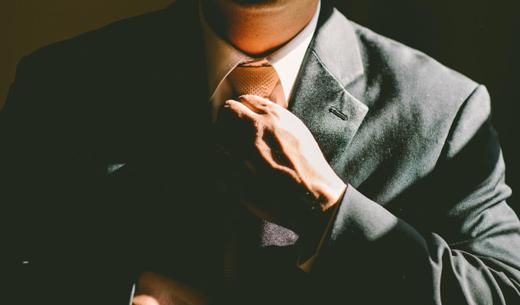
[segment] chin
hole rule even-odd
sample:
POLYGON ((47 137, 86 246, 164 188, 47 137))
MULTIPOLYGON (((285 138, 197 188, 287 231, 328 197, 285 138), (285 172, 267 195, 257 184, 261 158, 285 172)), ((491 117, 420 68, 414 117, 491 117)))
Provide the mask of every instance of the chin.
MULTIPOLYGON (((225 2, 236 4, 244 6, 255 6, 262 7, 277 6, 281 4, 283 4, 289 1, 290 0, 222 0, 225 2)), ((302 1, 300 0, 293 0, 296 1, 302 1)))

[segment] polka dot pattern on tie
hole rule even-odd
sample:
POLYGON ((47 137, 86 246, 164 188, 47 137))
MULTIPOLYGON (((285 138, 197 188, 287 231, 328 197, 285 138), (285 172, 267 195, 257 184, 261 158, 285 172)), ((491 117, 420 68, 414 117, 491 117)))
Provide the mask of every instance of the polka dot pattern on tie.
POLYGON ((230 73, 228 77, 237 96, 248 94, 257 95, 266 98, 270 96, 279 80, 276 70, 271 65, 249 66, 239 65, 230 73))

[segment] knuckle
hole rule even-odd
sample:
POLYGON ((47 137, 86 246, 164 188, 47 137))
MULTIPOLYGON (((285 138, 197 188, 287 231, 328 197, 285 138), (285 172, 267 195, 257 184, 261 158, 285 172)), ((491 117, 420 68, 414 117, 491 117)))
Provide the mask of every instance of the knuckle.
POLYGON ((255 129, 257 133, 257 134, 263 130, 264 126, 263 122, 259 120, 254 120, 253 122, 253 126, 255 129))
POLYGON ((271 117, 277 120, 280 120, 282 118, 282 114, 283 114, 276 106, 278 105, 271 105, 270 108, 269 113, 271 117))
POLYGON ((254 141, 254 145, 257 149, 261 150, 260 149, 262 146, 263 148, 262 141, 261 137, 256 137, 254 141))
POLYGON ((275 133, 282 127, 283 123, 280 119, 280 117, 274 116, 273 116, 269 118, 268 122, 269 130, 270 130, 275 133))
POLYGON ((264 108, 266 109, 266 113, 267 112, 274 115, 278 110, 276 107, 276 104, 266 104, 268 103, 264 104, 264 108))

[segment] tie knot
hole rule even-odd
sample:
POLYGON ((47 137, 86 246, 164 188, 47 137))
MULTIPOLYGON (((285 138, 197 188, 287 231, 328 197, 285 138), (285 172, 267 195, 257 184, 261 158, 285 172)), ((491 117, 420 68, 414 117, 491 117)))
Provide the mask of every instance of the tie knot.
POLYGON ((251 94, 260 96, 265 98, 269 98, 279 80, 275 69, 268 63, 264 63, 261 65, 239 65, 228 76, 235 93, 238 96, 246 94, 251 94))

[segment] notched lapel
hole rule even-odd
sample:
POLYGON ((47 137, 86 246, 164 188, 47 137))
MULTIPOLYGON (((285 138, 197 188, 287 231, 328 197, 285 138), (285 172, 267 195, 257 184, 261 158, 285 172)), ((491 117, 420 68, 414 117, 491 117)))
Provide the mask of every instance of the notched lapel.
POLYGON ((310 130, 318 142, 326 158, 334 167, 334 160, 342 151, 346 150, 357 131, 368 111, 368 107, 354 97, 342 87, 336 79, 323 67, 321 63, 315 55, 311 54, 307 60, 306 66, 302 72, 302 78, 296 88, 294 97, 288 109, 301 119, 310 130))
POLYGON ((324 7, 313 43, 306 57, 298 80, 295 86, 294 94, 289 103, 289 109, 305 123, 317 140, 325 156, 333 168, 337 168, 336 164, 347 149, 369 110, 367 106, 347 91, 345 87, 364 74, 362 61, 353 27, 347 19, 332 7, 324 7))

